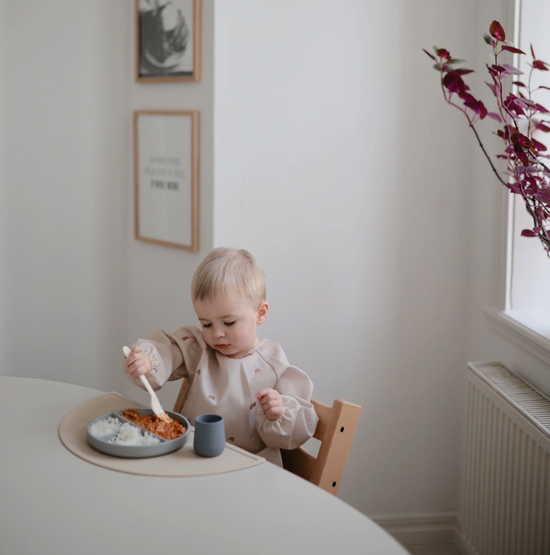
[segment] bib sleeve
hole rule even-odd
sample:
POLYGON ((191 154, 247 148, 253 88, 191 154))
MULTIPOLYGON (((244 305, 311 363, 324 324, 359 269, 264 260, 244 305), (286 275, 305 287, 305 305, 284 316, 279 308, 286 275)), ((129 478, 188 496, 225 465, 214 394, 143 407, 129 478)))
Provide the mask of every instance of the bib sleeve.
MULTIPOLYGON (((140 346, 143 353, 150 359, 153 371, 146 377, 155 391, 160 389, 167 382, 187 377, 191 383, 203 351, 206 346, 201 332, 198 328, 192 326, 180 328, 172 334, 160 329, 155 330, 147 339, 141 339, 135 342, 132 347, 140 346)), ((144 389, 140 379, 132 377, 127 372, 126 364, 124 364, 124 371, 127 377, 136 385, 144 389)))
POLYGON ((283 414, 275 421, 268 420, 260 406, 256 413, 256 428, 266 446, 289 450, 297 448, 306 442, 315 432, 319 419, 311 402, 313 384, 305 372, 294 366, 289 365, 284 354, 278 345, 272 344, 277 348, 274 353, 275 357, 269 361, 278 377, 274 389, 281 394, 283 402, 283 414))

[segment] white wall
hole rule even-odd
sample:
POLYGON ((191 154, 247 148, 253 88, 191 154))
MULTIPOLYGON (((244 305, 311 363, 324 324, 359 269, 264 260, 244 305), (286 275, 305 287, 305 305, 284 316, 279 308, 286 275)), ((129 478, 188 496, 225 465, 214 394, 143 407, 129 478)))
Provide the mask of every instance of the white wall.
POLYGON ((468 253, 470 159, 473 148, 468 129, 459 118, 451 122, 432 63, 421 50, 436 44, 458 50, 471 60, 478 29, 472 24, 475 2, 382 2, 312 0, 267 2, 235 0, 216 2, 215 149, 215 244, 247 247, 261 260, 267 273, 270 314, 262 333, 283 345, 291 361, 309 373, 315 384, 315 397, 327 403, 340 397, 363 405, 363 413, 340 496, 367 514, 444 512, 456 509, 459 455, 456 439, 459 434, 465 357, 468 253))
POLYGON ((3 289, 8 295, 4 317, 8 327, 2 358, 3 373, 46 378, 99 387, 111 382, 110 361, 121 340, 126 324, 126 252, 125 245, 129 115, 127 111, 129 51, 127 47, 130 24, 126 22, 126 5, 105 0, 96 2, 57 0, 48 3, 25 0, 17 2, 2 2, 6 20, 2 30, 4 74, 2 93, 5 110, 3 141, 6 217, 5 262, 8 275, 3 289))
MULTIPOLYGON (((5 134, 1 131, 5 129, 5 107, 4 96, 2 92, 1 84, 5 82, 4 61, 4 57, 0 54, 0 353, 5 352, 4 344, 7 333, 7 322, 5 316, 5 297, 7 293, 6 276, 6 264, 5 260, 7 227, 6 222, 5 178, 4 167, 4 141, 5 134)), ((4 51, 4 42, 3 41, 5 24, 4 9, 4 5, 0 1, 0 53, 4 51)), ((0 363, 0 376, 4 374, 5 370, 4 364, 0 363)))

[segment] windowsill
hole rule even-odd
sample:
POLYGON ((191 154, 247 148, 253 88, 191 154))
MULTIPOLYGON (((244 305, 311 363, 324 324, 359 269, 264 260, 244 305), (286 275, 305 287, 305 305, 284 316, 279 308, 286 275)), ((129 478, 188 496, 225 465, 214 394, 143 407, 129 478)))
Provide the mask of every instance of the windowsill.
POLYGON ((503 311, 484 305, 483 310, 488 318, 491 328, 536 356, 545 362, 550 364, 550 312, 503 311))

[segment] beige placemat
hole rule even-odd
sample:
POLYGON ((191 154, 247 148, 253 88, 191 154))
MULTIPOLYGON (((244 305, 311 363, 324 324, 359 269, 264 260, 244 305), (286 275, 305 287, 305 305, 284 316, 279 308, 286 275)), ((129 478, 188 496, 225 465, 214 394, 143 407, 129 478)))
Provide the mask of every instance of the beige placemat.
POLYGON ((266 459, 227 443, 223 453, 217 457, 203 458, 196 455, 193 448, 194 431, 193 426, 187 443, 178 451, 157 457, 140 459, 125 459, 107 455, 97 451, 90 446, 87 440, 87 426, 95 418, 109 412, 129 408, 143 408, 144 406, 115 392, 109 392, 89 400, 72 409, 62 420, 59 427, 59 437, 67 449, 85 461, 116 471, 143 475, 173 477, 199 476, 225 473, 244 469, 263 463, 266 459))

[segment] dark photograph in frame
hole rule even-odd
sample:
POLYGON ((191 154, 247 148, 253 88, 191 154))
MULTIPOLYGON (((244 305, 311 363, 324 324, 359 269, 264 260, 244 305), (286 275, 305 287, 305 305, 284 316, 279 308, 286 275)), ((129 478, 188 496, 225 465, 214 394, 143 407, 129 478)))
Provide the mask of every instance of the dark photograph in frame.
POLYGON ((201 0, 135 0, 136 40, 136 82, 200 81, 201 41, 201 0))

